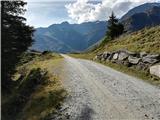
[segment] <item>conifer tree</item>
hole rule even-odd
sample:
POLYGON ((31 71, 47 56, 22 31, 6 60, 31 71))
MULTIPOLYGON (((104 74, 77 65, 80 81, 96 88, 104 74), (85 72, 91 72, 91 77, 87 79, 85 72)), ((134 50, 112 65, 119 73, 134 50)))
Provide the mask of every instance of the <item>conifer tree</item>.
POLYGON ((18 62, 20 60, 20 56, 23 52, 27 50, 30 45, 31 45, 33 41, 32 38, 33 28, 25 24, 25 18, 21 16, 25 11, 24 7, 26 4, 27 3, 22 1, 18 0, 20 1, 1 1, 1 31, 2 49, 2 67, 1 71, 2 75, 1 79, 2 87, 2 91, 8 89, 11 83, 11 76, 14 72, 15 66, 18 62))
POLYGON ((106 34, 108 38, 113 39, 117 37, 123 33, 124 31, 124 26, 120 23, 119 23, 117 18, 116 17, 112 11, 111 17, 110 15, 108 23, 108 29, 106 34))

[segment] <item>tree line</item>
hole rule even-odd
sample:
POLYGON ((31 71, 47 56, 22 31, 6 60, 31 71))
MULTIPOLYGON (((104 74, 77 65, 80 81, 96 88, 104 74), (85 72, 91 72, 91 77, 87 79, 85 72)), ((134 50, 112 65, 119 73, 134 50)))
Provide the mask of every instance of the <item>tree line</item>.
POLYGON ((23 17, 22 16, 25 12, 26 11, 24 8, 24 7, 27 3, 23 1, 1 1, 1 43, 1 57, 2 59, 1 64, 2 62, 1 69, 1 79, 2 93, 8 91, 14 82, 11 79, 12 74, 14 73, 16 64, 19 62, 20 58, 20 57, 28 48, 32 43, 33 41, 32 37, 34 30, 34 28, 29 26, 25 24, 26 19, 23 17))

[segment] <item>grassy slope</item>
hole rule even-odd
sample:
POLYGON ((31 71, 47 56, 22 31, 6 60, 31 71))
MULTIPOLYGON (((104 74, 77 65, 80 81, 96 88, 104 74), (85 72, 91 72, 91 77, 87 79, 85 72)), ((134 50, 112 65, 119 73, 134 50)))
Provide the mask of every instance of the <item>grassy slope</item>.
MULTIPOLYGON (((31 70, 39 68, 44 71, 47 71, 46 79, 45 84, 41 84, 37 86, 35 91, 31 94, 29 101, 27 101, 21 113, 19 115, 18 113, 17 119, 32 120, 36 120, 45 119, 55 112, 57 112, 58 106, 59 108, 64 99, 67 93, 66 92, 63 88, 61 84, 61 82, 59 78, 55 73, 54 75, 54 68, 58 67, 58 66, 63 59, 60 55, 49 53, 50 54, 42 55, 33 55, 35 56, 25 55, 23 58, 17 68, 17 71, 14 76, 15 79, 20 74, 24 76, 24 78, 29 74, 31 70)), ((2 102, 4 105, 6 101, 7 103, 10 99, 9 98, 2 102)))
MULTIPOLYGON (((128 35, 124 35, 112 41, 108 41, 105 45, 102 45, 94 50, 83 54, 71 54, 71 56, 78 58, 90 59, 91 61, 95 56, 96 54, 101 53, 105 51, 113 51, 121 49, 127 49, 127 50, 136 52, 145 51, 149 53, 154 53, 152 54, 159 53, 160 55, 160 26, 156 26, 158 27, 148 28, 146 28, 142 30, 128 35)), ((128 74, 142 79, 152 84, 156 85, 160 85, 160 79, 154 76, 150 75, 147 71, 143 71, 137 70, 134 68, 129 68, 125 66, 116 64, 109 62, 103 62, 102 64, 106 65, 113 68, 117 70, 128 74)), ((99 62, 101 61, 96 61, 99 62)))
POLYGON ((96 50, 96 52, 107 51, 112 51, 122 49, 126 49, 130 51, 141 52, 141 51, 145 51, 149 53, 160 53, 160 26, 156 26, 158 27, 146 28, 140 31, 136 32, 133 33, 128 35, 124 35, 112 41, 110 41, 104 46, 106 47, 100 47, 100 48, 96 50))

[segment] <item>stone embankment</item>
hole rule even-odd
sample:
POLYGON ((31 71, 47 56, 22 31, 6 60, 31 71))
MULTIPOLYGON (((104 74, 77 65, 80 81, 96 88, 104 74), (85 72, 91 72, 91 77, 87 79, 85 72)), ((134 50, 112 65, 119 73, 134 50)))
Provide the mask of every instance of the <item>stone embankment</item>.
POLYGON ((160 54, 149 54, 145 52, 135 53, 137 52, 132 52, 125 50, 119 50, 117 51, 111 52, 107 52, 107 51, 103 53, 99 54, 95 56, 94 60, 107 61, 111 61, 111 62, 127 66, 128 67, 133 67, 139 70, 145 70, 151 72, 149 73, 157 76, 160 77, 160 54))

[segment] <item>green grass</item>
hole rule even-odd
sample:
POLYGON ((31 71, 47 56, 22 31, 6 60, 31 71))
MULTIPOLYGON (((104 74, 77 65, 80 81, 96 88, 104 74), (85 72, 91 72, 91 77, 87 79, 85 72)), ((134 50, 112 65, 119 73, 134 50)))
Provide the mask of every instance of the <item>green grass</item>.
POLYGON ((135 52, 139 52, 144 51, 150 53, 160 53, 160 26, 156 26, 158 27, 146 28, 137 32, 132 33, 128 35, 123 35, 116 39, 111 41, 108 41, 105 46, 100 47, 93 52, 113 51, 121 49, 124 49, 135 52))
POLYGON ((136 68, 129 67, 125 67, 127 66, 117 64, 110 62, 106 61, 108 62, 104 62, 96 61, 110 67, 124 73, 128 73, 126 74, 133 76, 137 78, 139 78, 153 85, 160 86, 160 79, 157 77, 149 74, 149 72, 135 69, 136 68))

